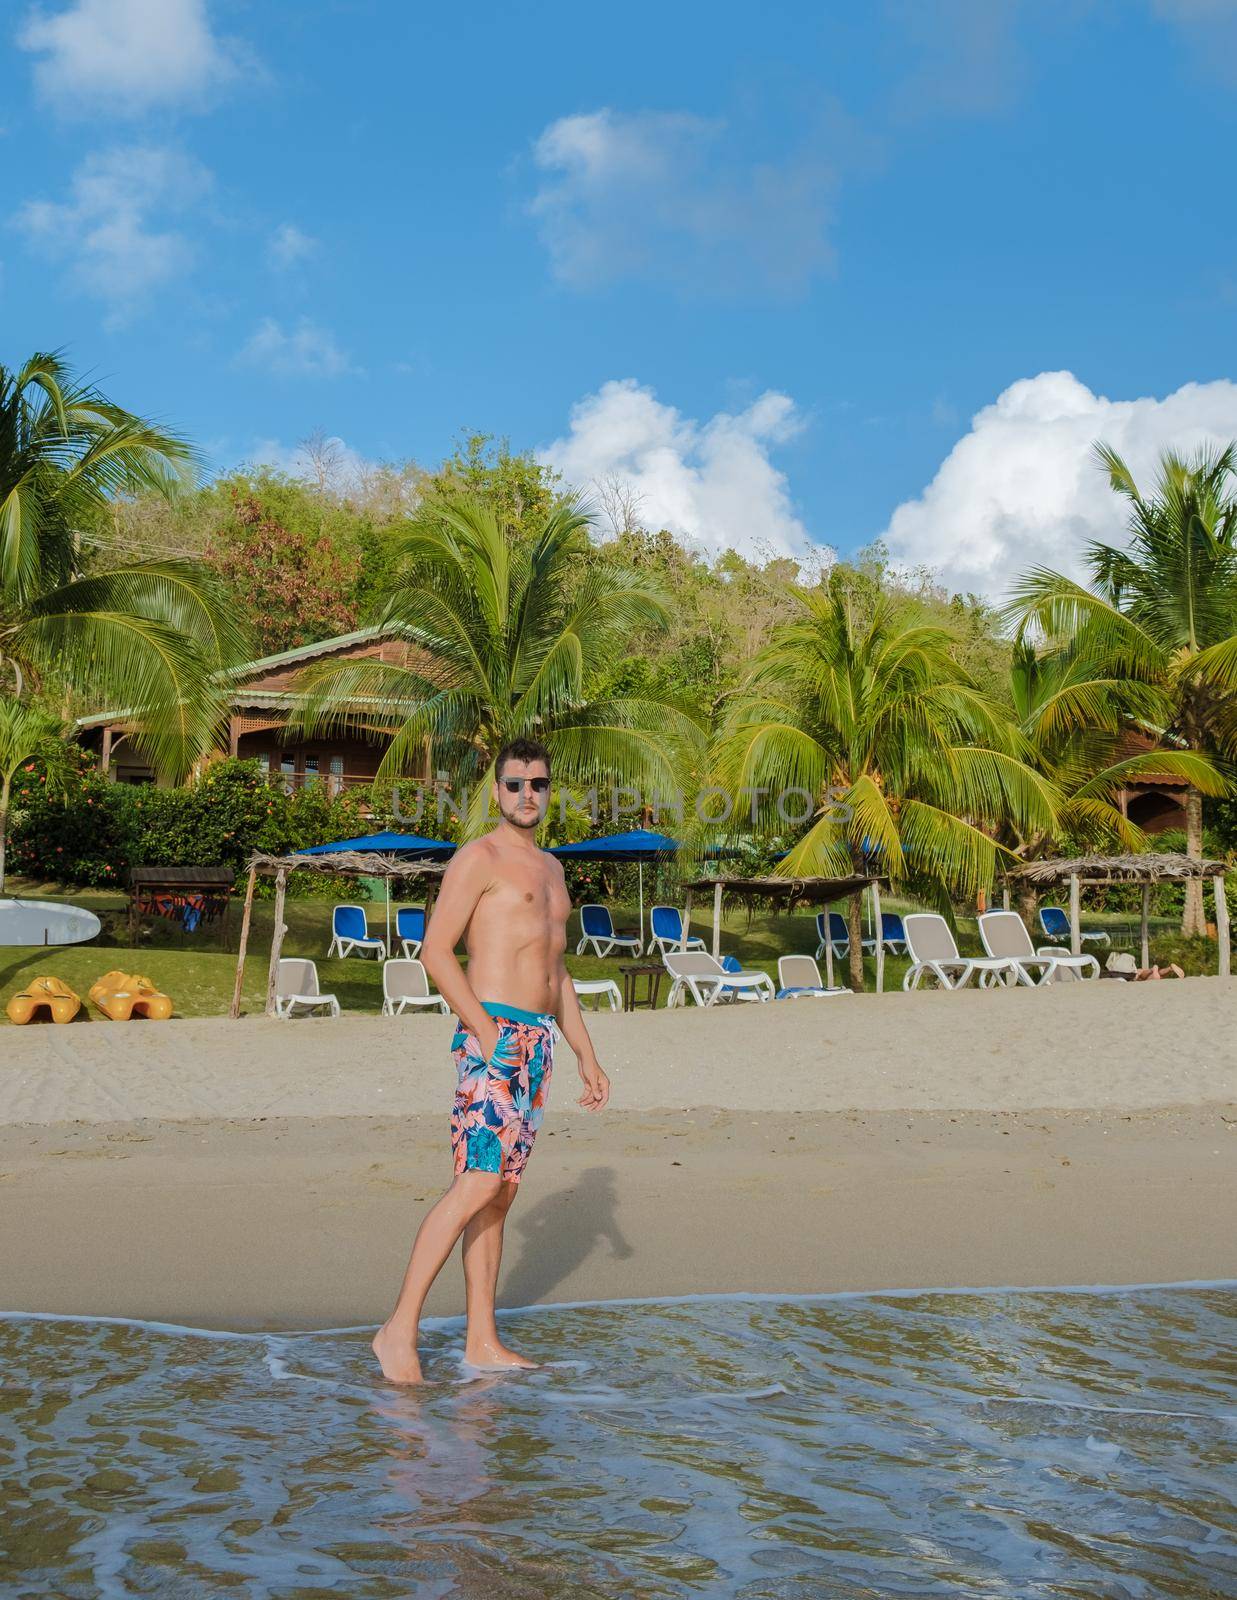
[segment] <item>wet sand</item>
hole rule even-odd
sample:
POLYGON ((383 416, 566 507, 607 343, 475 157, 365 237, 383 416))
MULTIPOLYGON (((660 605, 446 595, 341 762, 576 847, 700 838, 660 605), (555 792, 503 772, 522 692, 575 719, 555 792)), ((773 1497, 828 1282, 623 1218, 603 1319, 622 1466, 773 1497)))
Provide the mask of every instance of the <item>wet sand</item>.
MULTIPOLYGON (((509 1224, 500 1303, 510 1305, 695 1293, 1172 1281, 1237 1275, 1237 1108, 1211 1105, 1143 1111, 764 1112, 712 1109, 550 1115, 509 1224)), ((149 1318, 205 1327, 272 1329, 374 1324, 387 1313, 416 1223, 449 1175, 440 1116, 160 1120, 12 1126, 0 1129, 0 1308, 149 1318)), ((434 1313, 462 1310, 458 1263, 448 1263, 430 1304, 434 1313)))

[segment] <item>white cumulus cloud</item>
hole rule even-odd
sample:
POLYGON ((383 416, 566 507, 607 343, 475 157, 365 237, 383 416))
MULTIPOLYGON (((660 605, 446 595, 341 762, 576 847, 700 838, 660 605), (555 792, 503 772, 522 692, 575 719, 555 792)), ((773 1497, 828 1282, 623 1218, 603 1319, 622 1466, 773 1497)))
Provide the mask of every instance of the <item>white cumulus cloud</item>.
POLYGON ((1151 487, 1160 453, 1169 447, 1183 452, 1237 438, 1237 384, 1228 380, 1188 384, 1165 397, 1115 400, 1095 394, 1068 371, 1044 373, 1016 382, 973 418, 970 431, 959 440, 921 496, 896 508, 884 536, 893 557, 904 565, 934 567, 952 589, 1002 598, 1013 579, 1032 565, 1044 565, 1083 579, 1083 547, 1093 539, 1121 545, 1125 536, 1125 503, 1113 493, 1092 455, 1092 444, 1101 439, 1125 457, 1141 486, 1151 487))
POLYGON ((586 288, 624 278, 670 279, 690 286, 695 293, 755 287, 777 293, 800 292, 814 275, 833 264, 833 251, 826 236, 827 202, 834 183, 831 169, 810 149, 777 163, 756 162, 729 136, 726 122, 681 112, 626 113, 606 109, 564 117, 547 126, 534 145, 533 158, 543 177, 528 210, 536 218, 556 276, 573 287, 586 288))
POLYGON ((288 269, 294 267, 312 256, 318 248, 317 241, 293 224, 285 223, 273 230, 267 242, 267 259, 272 266, 281 269, 288 269))
POLYGON ((294 327, 286 329, 274 318, 265 318, 236 357, 240 364, 261 369, 279 376, 341 376, 354 371, 351 360, 330 332, 305 318, 294 327))
POLYGON ((721 411, 703 422, 685 417, 632 378, 608 382, 572 407, 568 433, 537 452, 540 458, 562 472, 567 481, 585 490, 609 479, 621 479, 639 499, 641 521, 651 528, 663 527, 712 555, 732 547, 746 556, 819 553, 794 508, 785 474, 770 460, 770 451, 798 434, 803 423, 790 396, 769 390, 736 415, 721 411))
POLYGON ((189 210, 205 196, 212 184, 211 174, 195 159, 175 149, 146 145, 116 146, 87 156, 74 172, 67 201, 34 200, 22 205, 13 220, 33 247, 68 264, 72 286, 110 304, 115 319, 122 319, 144 296, 182 274, 192 263, 194 251, 189 239, 160 219, 189 210))
POLYGON ((38 56, 34 69, 35 85, 41 97, 68 115, 87 115, 103 110, 119 116, 137 116, 157 107, 201 104, 239 73, 241 54, 235 43, 218 38, 212 29, 205 0, 78 0, 55 12, 36 7, 28 15, 16 38, 20 47, 38 56))

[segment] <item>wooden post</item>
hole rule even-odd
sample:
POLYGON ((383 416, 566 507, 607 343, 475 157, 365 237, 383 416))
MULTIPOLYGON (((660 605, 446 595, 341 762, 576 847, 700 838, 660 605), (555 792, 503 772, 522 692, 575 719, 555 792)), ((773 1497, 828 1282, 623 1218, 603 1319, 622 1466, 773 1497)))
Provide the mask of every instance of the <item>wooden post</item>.
POLYGON ((1219 961, 1218 969, 1220 977, 1229 977, 1231 973, 1231 960, 1229 918, 1225 885, 1225 878, 1222 874, 1216 876, 1213 881, 1219 961))
POLYGON ((257 871, 256 867, 251 867, 249 872, 240 933, 237 964, 233 996, 229 1012, 230 1019, 238 1019, 240 1014, 243 980, 252 909, 255 892, 257 871))
POLYGON ((827 985, 831 990, 834 986, 834 966, 830 923, 831 913, 831 905, 827 903, 824 907, 825 945, 826 971, 827 985))
POLYGON ((1140 965, 1143 970, 1150 968, 1149 945, 1149 922, 1151 887, 1151 883, 1149 879, 1143 886, 1141 904, 1141 954, 1140 965))
POLYGON ((101 758, 101 770, 104 775, 110 775, 111 757, 113 738, 113 730, 111 724, 105 724, 102 731, 101 758))
POLYGON ((720 928, 722 897, 722 882, 720 878, 716 881, 714 888, 712 951, 714 959, 720 959, 720 928))
POLYGON ((1003 910, 1008 912, 1011 908, 1011 899, 1008 881, 1006 880, 1003 885, 1002 896, 1002 906, 1003 910))
POLYGON ((286 869, 277 869, 274 908, 274 921, 270 956, 265 1014, 269 1016, 275 1015, 275 1004, 278 966, 284 934, 286 930, 283 920, 287 873, 286 869))
POLYGON ((690 922, 690 917, 692 905, 692 891, 689 887, 685 893, 685 907, 681 923, 681 935, 680 950, 685 952, 687 935, 690 922))
POLYGON ((878 880, 873 879, 870 886, 873 920, 875 928, 876 945, 875 950, 876 980, 876 990, 878 994, 883 993, 884 962, 883 937, 883 928, 879 884, 878 880))
POLYGON ((1077 955, 1081 953, 1080 906, 1080 889, 1078 875, 1072 874, 1069 881, 1070 946, 1072 954, 1077 955))

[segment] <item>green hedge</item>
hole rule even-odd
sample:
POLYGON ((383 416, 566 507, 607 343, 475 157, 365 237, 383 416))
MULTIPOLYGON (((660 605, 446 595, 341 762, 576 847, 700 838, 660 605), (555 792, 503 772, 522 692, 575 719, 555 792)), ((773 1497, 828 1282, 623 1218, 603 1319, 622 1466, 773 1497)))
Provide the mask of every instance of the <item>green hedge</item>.
MULTIPOLYGON (((373 832, 375 820, 361 812, 362 792, 350 790, 332 799, 321 784, 287 793, 269 782, 257 761, 224 760, 210 766, 198 782, 182 789, 135 786, 108 781, 84 755, 66 790, 50 793, 43 775, 33 763, 19 770, 13 791, 14 824, 9 845, 11 870, 29 878, 75 886, 124 886, 131 865, 229 865, 240 874, 253 849, 279 854, 329 840, 373 832)), ((300 893, 336 893, 337 881, 297 874, 289 888, 300 893)))

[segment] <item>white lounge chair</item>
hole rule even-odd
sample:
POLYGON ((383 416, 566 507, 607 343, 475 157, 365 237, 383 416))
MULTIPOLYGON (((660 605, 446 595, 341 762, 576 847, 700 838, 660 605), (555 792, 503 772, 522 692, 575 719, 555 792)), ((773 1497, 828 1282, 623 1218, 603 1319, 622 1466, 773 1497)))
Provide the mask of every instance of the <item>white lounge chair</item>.
POLYGON ((383 963, 383 997, 382 1014, 392 1016, 402 1015, 408 1008, 423 1010, 435 1009, 444 1014, 451 1014, 445 997, 431 992, 425 967, 420 960, 413 958, 393 958, 383 963))
POLYGON ((650 915, 651 938, 646 953, 650 954, 659 950, 663 955, 669 951, 705 951, 707 948, 703 937, 690 935, 684 941, 684 929, 682 916, 677 908, 668 906, 653 906, 650 915))
POLYGON ((1009 957, 961 957, 952 933, 943 917, 934 913, 912 913, 904 917, 904 927, 908 950, 912 963, 903 980, 903 988, 907 991, 917 989, 924 975, 935 976, 942 988, 953 990, 965 987, 972 977, 978 976, 978 987, 988 987, 1005 981, 1012 984, 1018 981, 1016 963, 1009 957))
POLYGON ((573 987, 577 997, 594 996, 607 998, 611 1011, 621 1011, 623 1007, 622 995, 618 985, 614 980, 603 979, 591 980, 582 980, 572 979, 573 987))
POLYGON ((673 981, 666 1003, 668 1009, 676 1005, 689 993, 700 1006, 711 1006, 721 1001, 735 1000, 768 1001, 775 997, 775 988, 768 974, 758 970, 729 971, 708 952, 688 952, 670 951, 663 954, 663 961, 673 981))
POLYGON ((1096 957, 1090 954, 1074 956, 1055 947, 1035 948, 1020 915, 1016 912, 1003 910, 981 914, 978 920, 981 939, 989 956, 1012 959, 1016 966, 1019 982, 1028 986, 1041 986, 1052 982, 1060 975, 1099 977, 1100 967, 1096 957))
POLYGON ((850 994, 850 989, 842 987, 828 987, 823 984, 816 959, 806 954, 782 955, 778 960, 778 984, 777 999, 795 999, 850 994))
POLYGON ((321 994, 316 965, 311 959, 285 958, 278 961, 276 978, 275 1010, 278 1017, 291 1018, 298 1010, 310 1012, 324 1008, 334 1017, 340 1017, 340 1006, 335 994, 321 994))
POLYGON ((622 949, 637 957, 640 953, 641 941, 638 936, 616 933, 609 908, 599 904, 587 903, 580 906, 581 936, 576 948, 576 954, 582 954, 587 946, 591 944, 597 957, 606 957, 616 948, 622 949))
POLYGON ((327 956, 345 957, 355 949, 363 953, 372 951, 385 961, 387 954, 385 939, 369 934, 364 908, 359 905, 344 904, 333 907, 332 924, 332 937, 327 956))
MULTIPOLYGON (((1039 909, 1038 916, 1044 936, 1054 940, 1063 940, 1068 943, 1071 937, 1070 919, 1063 907, 1046 906, 1039 909)), ((1080 942, 1085 943, 1089 941, 1108 947, 1111 942, 1109 933, 1102 930, 1090 930, 1080 929, 1080 942)))

